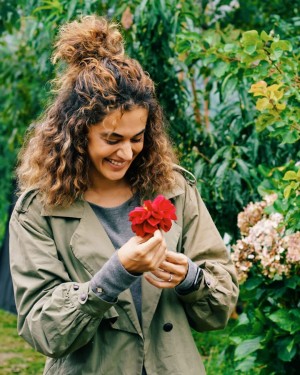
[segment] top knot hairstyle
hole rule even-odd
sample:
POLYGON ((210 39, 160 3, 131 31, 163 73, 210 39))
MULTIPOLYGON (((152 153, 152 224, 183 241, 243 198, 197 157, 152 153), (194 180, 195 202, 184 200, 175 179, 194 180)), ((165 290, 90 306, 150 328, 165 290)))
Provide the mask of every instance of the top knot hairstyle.
POLYGON ((117 28, 117 25, 113 23, 109 24, 104 18, 99 18, 92 16, 89 16, 82 18, 81 22, 75 21, 61 27, 58 39, 56 45, 56 52, 54 53, 53 60, 55 62, 59 59, 61 59, 72 65, 80 65, 89 62, 89 58, 94 58, 97 60, 105 58, 114 59, 124 59, 124 47, 122 35, 117 28))
POLYGON ((20 191, 35 188, 39 189, 43 202, 48 206, 68 206, 83 195, 90 185, 88 173, 90 162, 87 151, 87 135, 90 127, 101 122, 112 111, 119 110, 123 113, 138 107, 147 109, 148 115, 143 149, 125 174, 133 190, 139 190, 143 196, 169 191, 174 185, 174 174, 172 165, 176 160, 164 128, 163 114, 155 95, 154 83, 137 61, 126 56, 122 36, 116 24, 108 22, 105 18, 96 16, 85 16, 78 21, 74 21, 61 27, 56 43, 52 59, 54 63, 60 60, 65 63, 65 70, 54 80, 56 96, 41 120, 31 128, 20 154, 17 172, 20 191))

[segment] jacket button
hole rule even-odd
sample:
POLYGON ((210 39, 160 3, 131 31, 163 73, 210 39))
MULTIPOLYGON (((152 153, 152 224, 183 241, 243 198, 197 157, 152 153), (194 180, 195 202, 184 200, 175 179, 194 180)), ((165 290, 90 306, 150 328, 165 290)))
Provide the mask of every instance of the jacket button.
POLYGON ((79 285, 78 284, 75 284, 74 283, 73 288, 75 291, 79 290, 79 285))
POLYGON ((171 323, 165 323, 163 326, 163 330, 166 332, 170 332, 173 328, 173 324, 171 323))

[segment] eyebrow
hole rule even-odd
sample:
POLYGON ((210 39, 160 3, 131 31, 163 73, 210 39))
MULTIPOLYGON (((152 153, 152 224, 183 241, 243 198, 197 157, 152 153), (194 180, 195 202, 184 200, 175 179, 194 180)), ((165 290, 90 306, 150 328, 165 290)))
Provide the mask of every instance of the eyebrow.
MULTIPOLYGON (((114 132, 110 133, 111 132, 105 132, 101 134, 102 136, 106 138, 111 137, 120 138, 120 139, 124 137, 124 136, 114 132)), ((143 129, 143 130, 131 137, 132 138, 134 138, 138 136, 143 134, 144 133, 146 129, 143 129)))

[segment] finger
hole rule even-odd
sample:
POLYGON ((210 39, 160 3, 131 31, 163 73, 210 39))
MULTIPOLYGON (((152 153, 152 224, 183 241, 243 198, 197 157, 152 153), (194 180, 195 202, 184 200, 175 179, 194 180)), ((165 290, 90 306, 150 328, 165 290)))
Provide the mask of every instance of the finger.
POLYGON ((177 280, 177 276, 178 275, 167 272, 158 268, 152 271, 151 270, 151 275, 153 275, 161 281, 168 282, 174 281, 175 282, 179 280, 177 280))
POLYGON ((169 289, 173 288, 178 284, 173 279, 169 281, 163 281, 152 276, 151 277, 151 273, 147 273, 143 275, 147 281, 154 286, 161 289, 169 289))
POLYGON ((178 283, 179 283, 184 280, 187 274, 188 270, 188 262, 185 263, 187 264, 177 264, 171 263, 166 260, 159 265, 159 269, 161 269, 165 271, 174 275, 178 281, 178 283))
POLYGON ((166 259, 166 247, 163 245, 162 245, 157 248, 151 250, 148 254, 148 256, 152 256, 152 267, 150 270, 158 269, 160 264, 166 259))
POLYGON ((167 262, 169 261, 164 260, 159 266, 158 268, 165 271, 166 272, 175 274, 179 274, 183 272, 181 271, 185 269, 186 268, 182 265, 178 265, 171 263, 167 262))
POLYGON ((150 248, 156 247, 157 245, 161 245, 163 238, 159 230, 156 230, 154 233, 154 235, 150 237, 147 241, 142 243, 141 246, 141 248, 145 249, 145 248, 149 249, 150 248))
POLYGON ((186 255, 172 251, 169 251, 168 249, 166 256, 166 260, 171 263, 178 264, 186 264, 188 263, 186 255))

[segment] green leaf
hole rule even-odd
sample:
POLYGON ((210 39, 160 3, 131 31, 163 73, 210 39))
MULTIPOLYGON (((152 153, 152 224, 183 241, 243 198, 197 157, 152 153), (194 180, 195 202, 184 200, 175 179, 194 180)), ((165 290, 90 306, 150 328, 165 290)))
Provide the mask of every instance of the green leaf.
POLYGON ((294 337, 286 337, 282 339, 279 339, 275 344, 278 351, 278 356, 282 361, 286 362, 290 362, 296 354, 297 350, 295 343, 294 337))
POLYGON ((291 185, 289 185, 285 187, 283 194, 284 194, 284 198, 287 199, 289 198, 293 189, 291 185))
POLYGON ((241 371, 244 373, 248 372, 249 371, 253 370, 253 369, 255 365, 256 360, 256 356, 249 356, 239 363, 235 368, 236 369, 234 370, 241 371))
POLYGON ((228 167, 228 162, 226 159, 220 166, 217 170, 216 174, 216 178, 221 180, 225 178, 225 173, 228 167))
POLYGON ((75 11, 77 4, 77 0, 71 0, 71 1, 68 5, 67 21, 68 19, 69 21, 72 17, 75 11))
POLYGON ((280 58, 283 54, 284 51, 280 49, 275 49, 271 50, 271 52, 270 56, 271 60, 275 61, 279 59, 280 59, 280 58))
POLYGON ((227 53, 234 53, 238 51, 238 46, 236 44, 232 43, 228 43, 224 45, 224 51, 227 53))
POLYGON ((270 36, 264 31, 262 31, 260 35, 261 39, 266 42, 271 41, 269 40, 273 40, 274 39, 270 36))
POLYGON ((242 43, 257 43, 258 39, 259 41, 259 36, 257 31, 255 30, 248 30, 250 31, 243 32, 242 35, 242 40, 241 38, 242 43))
POLYGON ((244 48, 244 50, 248 55, 252 55, 258 48, 262 47, 263 44, 259 37, 258 32, 255 30, 249 30, 251 31, 247 31, 242 34, 241 42, 244 48))
POLYGON ((240 170, 241 173, 242 171, 243 176, 249 176, 249 170, 248 166, 245 161, 244 161, 241 159, 235 159, 236 162, 240 170))
POLYGON ((222 61, 218 61, 215 66, 214 69, 215 76, 219 78, 223 76, 228 70, 230 66, 228 63, 222 61))
POLYGON ((286 285, 287 287, 291 289, 296 289, 299 284, 300 286, 300 280, 299 276, 296 275, 292 277, 288 279, 287 278, 286 285))
POLYGON ((300 133, 296 130, 288 130, 290 131, 285 130, 283 131, 282 142, 283 144, 287 143, 288 144, 292 144, 296 142, 300 139, 300 133))
POLYGON ((208 30, 205 34, 203 39, 211 46, 214 46, 220 43, 221 39, 221 36, 214 30, 208 30))
POLYGON ((287 171, 284 176, 283 179, 283 180, 288 181, 293 180, 297 180, 297 173, 294 171, 287 171))
POLYGON ((260 345, 261 338, 260 336, 253 339, 246 340, 236 347, 235 352, 235 359, 238 360, 246 357, 250 354, 255 352, 261 348, 261 343, 260 345))
POLYGON ((245 325, 249 324, 249 319, 246 313, 241 313, 243 314, 239 315, 238 322, 239 327, 241 325, 245 325))
POLYGON ((246 281, 244 285, 245 289, 249 291, 256 289, 258 286, 262 284, 263 280, 261 278, 255 277, 249 277, 246 281))
POLYGON ((221 86, 221 90, 224 101, 225 101, 232 96, 238 85, 238 79, 236 75, 230 74, 228 75, 227 75, 223 81, 221 86))
POLYGON ((292 330, 293 320, 290 316, 288 311, 283 309, 279 310, 278 310, 274 313, 268 316, 269 319, 275 323, 282 329, 289 332, 290 331, 292 330))
POLYGON ((276 117, 273 115, 269 113, 264 113, 259 116, 258 117, 255 124, 256 130, 259 132, 263 131, 266 128, 271 125, 276 121, 276 117))
POLYGON ((282 41, 273 42, 271 45, 271 50, 276 51, 276 50, 279 51, 279 50, 284 51, 292 51, 292 46, 290 42, 289 41, 285 41, 281 40, 282 41))
POLYGON ((256 44, 252 44, 250 45, 246 45, 244 49, 244 50, 247 54, 251 55, 255 52, 257 47, 256 44))

